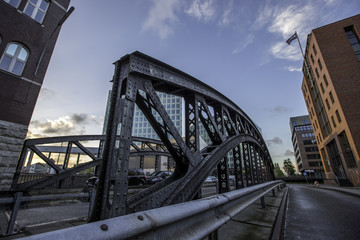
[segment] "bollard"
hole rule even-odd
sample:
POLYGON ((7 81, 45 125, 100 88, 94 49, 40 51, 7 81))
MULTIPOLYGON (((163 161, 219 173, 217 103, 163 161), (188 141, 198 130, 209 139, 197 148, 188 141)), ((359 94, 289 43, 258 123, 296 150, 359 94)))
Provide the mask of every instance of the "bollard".
POLYGON ((260 198, 261 203, 262 207, 262 208, 266 208, 265 201, 265 197, 264 196, 260 198))
POLYGON ((20 201, 23 194, 22 192, 16 192, 16 194, 14 196, 13 207, 10 219, 8 224, 7 233, 8 234, 13 234, 14 232, 14 228, 16 219, 20 205, 20 201))

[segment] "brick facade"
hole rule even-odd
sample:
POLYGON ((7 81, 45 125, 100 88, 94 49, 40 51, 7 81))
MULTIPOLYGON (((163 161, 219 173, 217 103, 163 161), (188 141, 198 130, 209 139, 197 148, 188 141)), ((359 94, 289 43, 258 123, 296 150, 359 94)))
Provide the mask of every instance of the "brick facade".
POLYGON ((24 13, 28 2, 27 0, 21 0, 18 6, 14 6, 12 1, 10 5, 4 1, 0 0, 0 59, 3 57, 7 47, 14 43, 21 45, 29 54, 22 72, 19 76, 8 70, 0 69, 0 184, 0 190, 6 190, 10 188, 12 176, 16 166, 31 118, 43 81, 60 29, 58 26, 59 21, 67 11, 70 0, 41 0, 49 3, 44 19, 40 22, 24 13))
MULTIPOLYGON (((355 186, 360 186, 360 162, 359 158, 360 148, 360 112, 357 110, 360 109, 360 62, 346 34, 347 27, 352 27, 355 31, 360 29, 360 14, 316 29, 314 29, 308 36, 306 51, 306 57, 310 66, 309 73, 304 63, 303 71, 305 76, 302 85, 302 89, 306 103, 325 170, 328 179, 334 180, 341 185, 341 180, 346 186, 346 181, 355 186)), ((357 38, 359 41, 359 36, 357 31, 357 38)))

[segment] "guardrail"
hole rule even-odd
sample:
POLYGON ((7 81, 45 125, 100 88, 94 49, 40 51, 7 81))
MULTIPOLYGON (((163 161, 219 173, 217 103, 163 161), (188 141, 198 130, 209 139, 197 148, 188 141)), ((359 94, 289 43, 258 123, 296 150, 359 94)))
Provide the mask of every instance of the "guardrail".
POLYGON ((217 195, 202 199, 135 213, 65 229, 45 233, 24 238, 29 240, 34 239, 62 239, 66 240, 71 239, 127 239, 136 237, 142 239, 201 239, 209 236, 221 226, 250 205, 260 198, 263 208, 265 205, 265 200, 264 195, 272 191, 275 196, 275 187, 279 190, 286 184, 282 181, 273 181, 217 195))
POLYGON ((87 198, 91 197, 89 192, 85 193, 69 193, 61 194, 45 195, 27 196, 23 196, 23 192, 16 192, 13 197, 8 197, 0 198, 0 208, 3 209, 12 209, 10 217, 7 228, 6 234, 12 234, 14 233, 14 229, 15 223, 21 204, 24 203, 38 201, 45 201, 65 199, 83 198, 87 198))

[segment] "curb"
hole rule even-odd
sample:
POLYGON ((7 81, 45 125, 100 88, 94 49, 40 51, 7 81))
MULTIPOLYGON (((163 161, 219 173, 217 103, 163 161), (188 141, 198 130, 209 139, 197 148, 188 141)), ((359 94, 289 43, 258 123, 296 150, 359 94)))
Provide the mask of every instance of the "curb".
POLYGON ((335 187, 328 187, 324 186, 320 186, 317 188, 327 190, 340 192, 345 194, 355 196, 355 197, 359 197, 360 199, 360 190, 358 191, 354 191, 351 189, 346 189, 335 187))
POLYGON ((285 190, 285 192, 281 201, 281 204, 279 208, 278 213, 276 217, 275 221, 273 225, 271 234, 269 240, 282 240, 283 238, 284 227, 286 215, 286 210, 288 199, 288 191, 290 187, 288 185, 285 190))

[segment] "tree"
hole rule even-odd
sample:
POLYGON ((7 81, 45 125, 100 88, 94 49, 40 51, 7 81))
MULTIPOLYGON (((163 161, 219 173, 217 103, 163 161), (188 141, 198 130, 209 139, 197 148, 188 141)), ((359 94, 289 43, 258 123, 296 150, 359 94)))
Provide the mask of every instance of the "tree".
POLYGON ((281 177, 285 175, 284 173, 280 168, 279 164, 277 163, 274 164, 275 176, 281 177))
POLYGON ((285 159, 283 163, 283 168, 285 172, 286 172, 288 176, 292 176, 295 175, 295 168, 293 164, 289 158, 287 159, 285 159))

